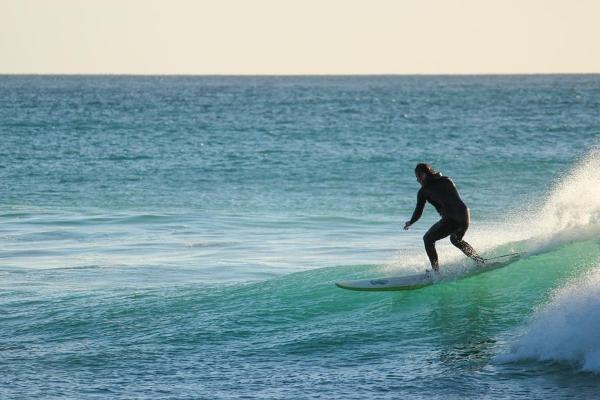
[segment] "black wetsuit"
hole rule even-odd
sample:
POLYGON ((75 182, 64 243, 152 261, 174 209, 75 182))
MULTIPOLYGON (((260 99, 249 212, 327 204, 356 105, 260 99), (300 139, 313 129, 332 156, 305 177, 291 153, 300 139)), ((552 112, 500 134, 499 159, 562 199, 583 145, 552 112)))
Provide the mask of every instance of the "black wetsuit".
POLYGON ((478 260, 482 260, 475 251, 463 238, 469 226, 470 218, 470 214, 468 208, 461 199, 455 186, 451 179, 439 174, 427 176, 425 183, 419 191, 417 198, 417 204, 410 222, 411 225, 421 217, 426 201, 433 205, 442 218, 430 228, 423 238, 426 251, 431 263, 432 267, 437 270, 438 266, 438 258, 434 242, 450 235, 450 239, 453 245, 460 249, 463 253, 469 257, 478 260))

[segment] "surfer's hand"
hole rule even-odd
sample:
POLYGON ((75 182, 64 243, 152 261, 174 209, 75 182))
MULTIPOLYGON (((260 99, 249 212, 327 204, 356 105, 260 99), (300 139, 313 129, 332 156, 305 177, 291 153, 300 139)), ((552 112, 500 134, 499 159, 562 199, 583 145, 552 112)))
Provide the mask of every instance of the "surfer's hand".
POLYGON ((404 230, 408 230, 411 225, 410 221, 406 221, 404 226, 404 230))

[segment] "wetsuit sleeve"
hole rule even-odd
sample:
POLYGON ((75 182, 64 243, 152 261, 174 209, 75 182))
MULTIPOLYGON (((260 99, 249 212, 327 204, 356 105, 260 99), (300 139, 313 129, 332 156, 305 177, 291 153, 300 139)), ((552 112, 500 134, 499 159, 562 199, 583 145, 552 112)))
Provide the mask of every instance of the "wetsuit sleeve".
POLYGON ((411 225, 417 221, 421 216, 426 202, 426 197, 424 192, 423 189, 420 189, 417 196, 417 204, 410 221, 409 221, 411 225))

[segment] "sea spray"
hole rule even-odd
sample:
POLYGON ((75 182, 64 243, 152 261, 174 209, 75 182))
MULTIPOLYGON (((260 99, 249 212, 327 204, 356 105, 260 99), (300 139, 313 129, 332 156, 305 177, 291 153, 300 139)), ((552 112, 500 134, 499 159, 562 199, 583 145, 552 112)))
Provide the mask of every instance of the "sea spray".
POLYGON ((529 244, 529 252, 536 253, 563 243, 596 236, 600 230, 600 169, 600 148, 594 148, 568 173, 557 182, 539 211, 529 213, 525 223, 532 238, 529 244))

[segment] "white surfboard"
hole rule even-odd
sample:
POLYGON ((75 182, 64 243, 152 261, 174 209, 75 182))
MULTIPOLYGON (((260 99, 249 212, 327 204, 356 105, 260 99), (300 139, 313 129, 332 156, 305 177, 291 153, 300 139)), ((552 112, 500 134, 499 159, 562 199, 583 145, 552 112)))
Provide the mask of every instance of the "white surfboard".
POLYGON ((380 278, 376 279, 356 280, 335 282, 336 286, 344 289, 362 291, 382 291, 405 290, 418 289, 433 284, 433 277, 429 274, 422 274, 398 277, 380 278))
POLYGON ((344 289, 360 291, 388 291, 411 290, 422 288, 439 282, 464 278, 470 276, 500 268, 506 266, 520 258, 519 252, 502 256, 493 258, 489 260, 481 266, 475 267, 461 274, 456 274, 449 277, 439 276, 431 272, 405 276, 372 279, 344 281, 336 282, 336 286, 344 289))

